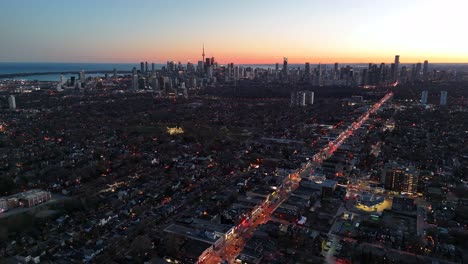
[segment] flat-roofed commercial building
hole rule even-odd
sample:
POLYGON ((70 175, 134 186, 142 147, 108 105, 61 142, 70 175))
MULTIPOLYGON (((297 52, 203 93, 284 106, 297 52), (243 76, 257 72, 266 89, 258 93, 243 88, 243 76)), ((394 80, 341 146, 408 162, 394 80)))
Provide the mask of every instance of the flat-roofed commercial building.
POLYGON ((16 196, 19 200, 19 204, 24 207, 32 207, 37 205, 48 201, 51 200, 51 194, 49 191, 39 190, 31 190, 21 193, 17 194, 16 196))

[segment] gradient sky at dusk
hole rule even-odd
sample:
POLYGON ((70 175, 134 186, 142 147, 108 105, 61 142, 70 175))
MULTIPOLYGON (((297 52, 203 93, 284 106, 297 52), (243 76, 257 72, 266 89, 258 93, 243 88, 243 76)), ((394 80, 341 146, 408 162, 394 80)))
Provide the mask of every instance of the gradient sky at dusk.
POLYGON ((351 62, 390 62, 395 54, 400 54, 402 63, 423 61, 427 59, 431 62, 468 62, 468 48, 467 19, 468 0, 320 0, 232 0, 228 1, 220 0, 81 0, 77 1, 61 0, 0 0, 0 62, 131 62, 146 61, 163 62, 170 60, 195 62, 201 59, 201 47, 204 42, 207 56, 213 56, 222 63, 270 63, 281 62, 283 56, 288 57, 291 64, 308 61, 312 63, 351 62))

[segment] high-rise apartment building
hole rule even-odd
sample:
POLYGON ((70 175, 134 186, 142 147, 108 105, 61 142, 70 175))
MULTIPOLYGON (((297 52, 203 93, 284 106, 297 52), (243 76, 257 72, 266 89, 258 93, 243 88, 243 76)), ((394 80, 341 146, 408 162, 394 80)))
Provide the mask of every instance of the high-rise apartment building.
POLYGON ((440 96, 440 106, 446 106, 447 104, 447 95, 448 95, 447 91, 441 91, 440 96))
POLYGON ((386 163, 384 170, 384 174, 382 178, 382 182, 383 182, 386 190, 402 193, 417 193, 417 187, 419 176, 418 171, 412 166, 403 166, 394 162, 386 163))
POLYGON ((16 102, 15 97, 14 95, 10 95, 8 98, 9 109, 12 110, 16 109, 16 102))
POLYGON ((428 95, 428 91, 426 90, 424 91, 422 91, 421 96, 421 101, 420 99, 421 104, 427 104, 428 95))

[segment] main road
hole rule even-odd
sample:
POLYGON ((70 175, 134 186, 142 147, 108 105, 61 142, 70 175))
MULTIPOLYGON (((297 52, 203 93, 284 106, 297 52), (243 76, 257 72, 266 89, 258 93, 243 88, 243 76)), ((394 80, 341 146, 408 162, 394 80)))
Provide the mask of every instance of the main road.
POLYGON ((229 263, 234 263, 235 258, 243 248, 248 240, 259 225, 269 221, 273 213, 283 202, 289 198, 290 193, 297 189, 302 178, 306 178, 325 160, 332 156, 333 154, 346 140, 350 136, 374 113, 386 102, 393 96, 393 92, 389 92, 341 133, 336 139, 328 144, 316 154, 313 157, 310 161, 284 179, 282 183, 277 190, 269 195, 263 203, 255 207, 248 215, 245 220, 235 227, 235 231, 234 235, 229 237, 220 248, 216 250, 211 254, 206 256, 200 263, 210 264, 221 263, 223 260, 229 263))

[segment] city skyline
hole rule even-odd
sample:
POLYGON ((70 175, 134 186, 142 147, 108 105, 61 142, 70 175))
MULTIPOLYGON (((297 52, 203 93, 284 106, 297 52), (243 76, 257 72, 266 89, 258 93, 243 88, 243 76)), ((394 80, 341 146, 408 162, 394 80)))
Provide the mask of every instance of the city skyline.
POLYGON ((169 60, 198 62, 202 57, 202 48, 204 44, 206 57, 215 57, 222 65, 231 62, 242 64, 273 64, 282 61, 282 57, 288 57, 290 64, 300 64, 306 62, 327 64, 336 62, 347 63, 390 62, 396 53, 402 57, 401 63, 414 63, 428 60, 432 63, 468 63, 468 38, 462 34, 463 17, 462 11, 467 4, 458 0, 448 0, 442 6, 435 1, 394 1, 386 3, 375 3, 363 0, 350 3, 340 0, 329 3, 299 0, 286 4, 276 1, 265 1, 225 3, 221 6, 214 1, 208 0, 195 3, 150 1, 135 3, 128 1, 81 1, 73 4, 56 1, 21 1, 1 3, 0 31, 4 37, 0 50, 0 62, 41 62, 134 63, 140 61, 153 61, 157 63, 164 63, 169 60))

